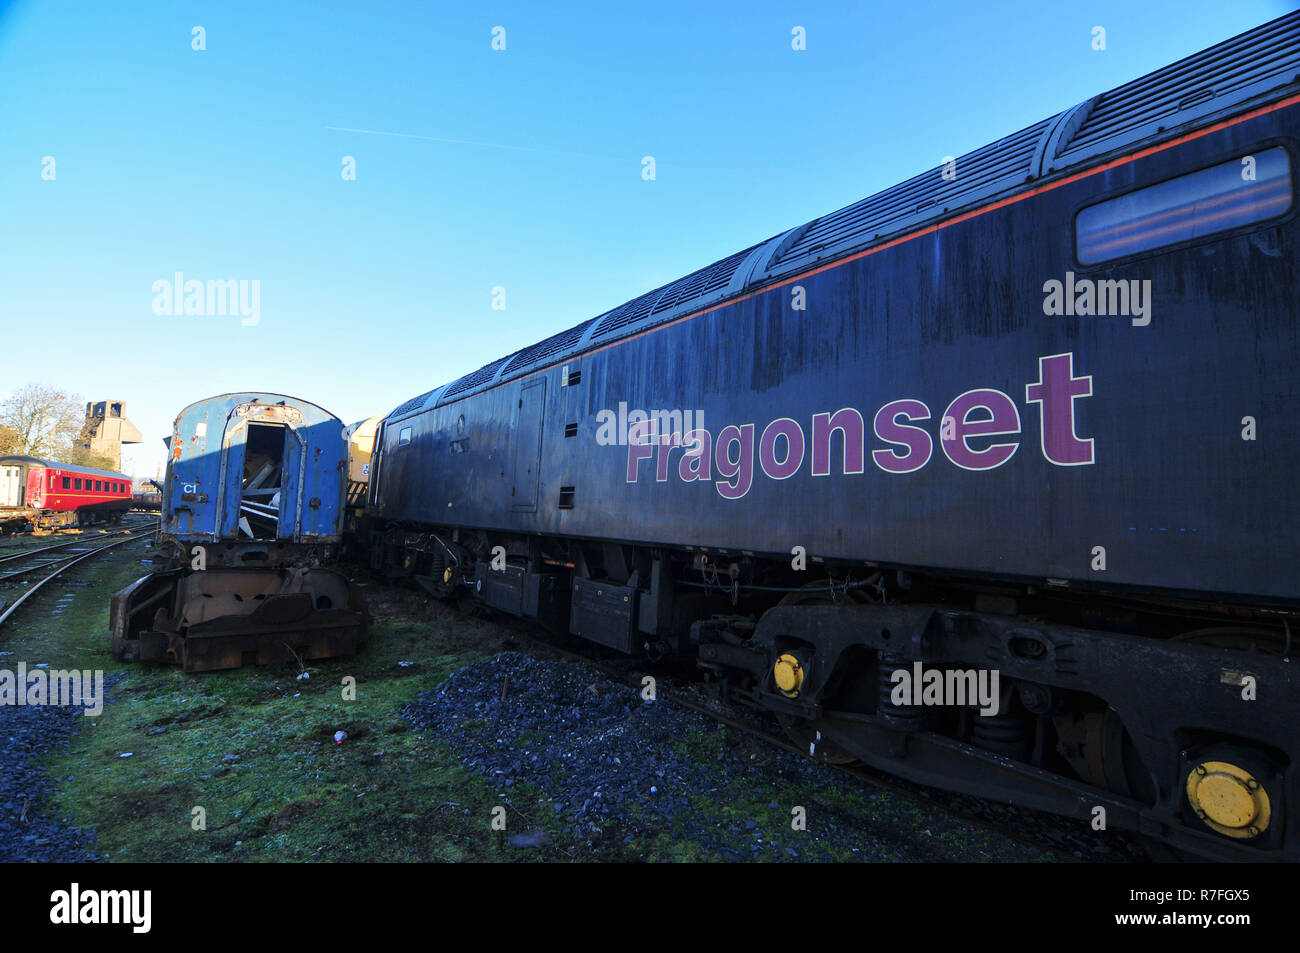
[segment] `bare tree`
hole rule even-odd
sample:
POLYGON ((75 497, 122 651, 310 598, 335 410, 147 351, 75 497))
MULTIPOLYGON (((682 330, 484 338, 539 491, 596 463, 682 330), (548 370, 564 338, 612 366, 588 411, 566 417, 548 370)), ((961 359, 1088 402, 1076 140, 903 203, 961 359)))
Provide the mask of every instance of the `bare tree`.
POLYGON ((13 430, 16 435, 14 453, 66 461, 71 455, 84 422, 84 404, 79 396, 68 394, 58 389, 32 383, 18 389, 0 405, 0 424, 13 430))
POLYGON ((18 434, 14 428, 0 424, 0 456, 17 454, 19 445, 18 434))

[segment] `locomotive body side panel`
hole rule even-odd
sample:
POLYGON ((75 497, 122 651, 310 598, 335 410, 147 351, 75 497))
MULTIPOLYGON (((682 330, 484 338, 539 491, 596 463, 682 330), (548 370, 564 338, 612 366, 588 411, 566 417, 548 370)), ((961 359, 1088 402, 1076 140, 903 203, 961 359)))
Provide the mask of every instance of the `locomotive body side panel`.
POLYGON ((1295 157, 1300 107, 1292 104, 1018 198, 748 296, 388 426, 379 514, 388 519, 642 543, 788 554, 797 545, 813 556, 976 574, 1281 600, 1297 599, 1293 568, 1300 559, 1300 503, 1287 488, 1300 465, 1300 351, 1298 343, 1294 158, 1286 180, 1289 208, 1261 223, 1096 266, 1081 265, 1075 253, 1075 215, 1097 202, 1281 145, 1295 157), (545 445, 536 510, 515 504, 514 470, 521 440, 534 439, 516 425, 524 390, 550 380, 541 428, 545 445), (692 459, 683 447, 631 446, 627 417, 636 410, 677 412, 709 445, 692 459), (1049 314, 1052 281, 1073 301, 1084 287, 1131 290, 1125 314, 1049 314), (580 382, 560 387, 563 372, 577 369, 580 382), (560 488, 571 488, 571 508, 560 508, 560 488))
POLYGON ((796 744, 816 759, 861 762, 903 778, 1091 821, 1100 807, 1110 823, 1205 857, 1255 860, 1300 858, 1300 756, 1295 729, 1300 504, 1292 487, 1300 460, 1297 182, 1300 146, 1300 14, 1290 14, 961 157, 952 180, 936 169, 774 237, 404 403, 385 418, 377 439, 366 536, 370 567, 442 598, 464 597, 654 662, 668 654, 692 657, 727 699, 774 714, 796 744), (1003 680, 987 710, 960 698, 899 699, 898 676, 917 684, 984 675, 1003 680), (1209 793, 1228 784, 1238 811, 1209 793))

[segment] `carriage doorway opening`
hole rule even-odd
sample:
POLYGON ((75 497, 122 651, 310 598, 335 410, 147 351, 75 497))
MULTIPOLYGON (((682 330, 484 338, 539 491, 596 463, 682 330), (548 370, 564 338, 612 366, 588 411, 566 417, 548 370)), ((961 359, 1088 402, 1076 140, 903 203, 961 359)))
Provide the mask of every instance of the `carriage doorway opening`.
POLYGON ((286 443, 289 438, 288 428, 280 424, 249 423, 247 427, 240 488, 238 525, 242 536, 257 539, 276 539, 280 534, 281 517, 285 510, 284 492, 292 492, 284 488, 286 443))

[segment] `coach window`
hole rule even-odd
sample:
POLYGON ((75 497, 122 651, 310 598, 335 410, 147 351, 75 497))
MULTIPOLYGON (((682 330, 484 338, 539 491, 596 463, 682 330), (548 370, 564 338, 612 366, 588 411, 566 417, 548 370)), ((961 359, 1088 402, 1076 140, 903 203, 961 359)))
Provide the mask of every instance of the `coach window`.
POLYGON ((1279 216, 1291 209, 1293 198, 1289 155, 1284 148, 1274 147, 1175 178, 1083 209, 1076 216, 1077 259, 1084 264, 1093 264, 1212 235, 1279 216))
POLYGON ((74 482, 74 488, 78 490, 82 489, 82 478, 76 478, 74 482))
POLYGON ((96 480, 94 483, 94 488, 96 492, 102 492, 102 481, 96 480))
POLYGON ((71 478, 65 476, 61 478, 61 488, 66 490, 71 488, 71 478))

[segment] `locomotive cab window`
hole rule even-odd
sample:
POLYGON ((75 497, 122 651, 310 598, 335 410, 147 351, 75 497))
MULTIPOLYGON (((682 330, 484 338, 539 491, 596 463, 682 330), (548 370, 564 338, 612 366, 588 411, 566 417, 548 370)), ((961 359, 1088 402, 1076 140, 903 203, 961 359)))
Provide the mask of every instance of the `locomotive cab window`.
POLYGON ((399 438, 398 442, 399 446, 408 444, 411 442, 412 432, 412 427, 402 427, 399 432, 399 438))
POLYGON ((1280 216, 1290 210, 1293 200, 1291 169, 1287 150, 1277 146, 1188 174, 1085 208, 1076 217, 1077 259, 1084 264, 1094 264, 1211 235, 1280 216))

